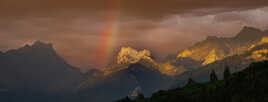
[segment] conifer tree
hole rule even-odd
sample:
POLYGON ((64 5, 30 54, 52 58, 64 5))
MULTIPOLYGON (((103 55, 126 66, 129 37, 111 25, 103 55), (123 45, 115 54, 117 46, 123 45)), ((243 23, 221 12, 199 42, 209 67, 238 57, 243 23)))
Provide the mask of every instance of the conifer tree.
POLYGON ((114 102, 131 102, 130 98, 128 96, 120 100, 114 102))
POLYGON ((141 100, 146 98, 144 96, 141 92, 137 94, 139 95, 135 98, 138 100, 141 100))
POLYGON ((230 78, 231 74, 230 70, 228 66, 226 66, 224 72, 224 79, 226 80, 230 78))
POLYGON ((189 78, 188 81, 187 85, 194 85, 196 82, 191 78, 189 78))
POLYGON ((216 74, 215 70, 212 70, 211 74, 210 75, 210 81, 214 82, 218 80, 218 78, 216 74))

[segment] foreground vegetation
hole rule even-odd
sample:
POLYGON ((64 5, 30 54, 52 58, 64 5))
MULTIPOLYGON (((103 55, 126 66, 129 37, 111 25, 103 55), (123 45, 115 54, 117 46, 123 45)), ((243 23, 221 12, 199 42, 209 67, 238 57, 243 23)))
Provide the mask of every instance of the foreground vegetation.
POLYGON ((225 69, 224 76, 224 80, 219 80, 213 70, 210 76, 210 82, 202 83, 197 83, 190 78, 187 85, 181 88, 178 88, 165 91, 161 91, 154 93, 150 98, 145 98, 141 93, 132 101, 128 96, 122 99, 114 102, 268 102, 268 61, 264 61, 262 62, 252 63, 249 67, 242 71, 237 73, 231 74, 228 67, 225 69))

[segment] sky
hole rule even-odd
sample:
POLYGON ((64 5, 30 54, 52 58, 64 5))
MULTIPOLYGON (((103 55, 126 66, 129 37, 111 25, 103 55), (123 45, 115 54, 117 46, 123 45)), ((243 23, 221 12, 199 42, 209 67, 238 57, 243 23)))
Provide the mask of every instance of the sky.
POLYGON ((154 57, 160 59, 165 57, 170 54, 173 54, 199 41, 204 40, 207 36, 230 37, 234 36, 245 26, 255 27, 263 30, 268 29, 268 0, 0 0, 0 51, 4 51, 21 47, 28 43, 32 43, 37 40, 53 43, 54 47, 59 55, 63 57, 67 62, 84 70, 92 68, 103 68, 109 64, 121 47, 128 46, 138 49, 148 49, 152 51, 154 57))

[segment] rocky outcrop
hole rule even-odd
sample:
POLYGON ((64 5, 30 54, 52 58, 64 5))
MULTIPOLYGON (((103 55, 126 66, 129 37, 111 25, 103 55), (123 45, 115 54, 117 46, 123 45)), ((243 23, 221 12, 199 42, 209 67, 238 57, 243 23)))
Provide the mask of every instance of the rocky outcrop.
POLYGON ((247 51, 255 46, 268 42, 267 33, 258 29, 250 27, 244 27, 235 37, 231 38, 219 38, 214 36, 210 36, 205 40, 196 44, 193 46, 182 51, 178 53, 177 58, 191 58, 194 60, 201 62, 203 66, 213 63, 213 62, 221 60, 229 56, 237 55, 245 53, 247 51))

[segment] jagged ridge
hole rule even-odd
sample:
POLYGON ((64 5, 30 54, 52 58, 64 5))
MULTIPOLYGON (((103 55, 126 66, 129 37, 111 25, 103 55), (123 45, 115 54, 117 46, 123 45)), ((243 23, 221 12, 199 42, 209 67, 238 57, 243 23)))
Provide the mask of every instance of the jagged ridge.
POLYGON ((204 66, 214 62, 217 61, 221 60, 229 56, 232 56, 238 54, 242 54, 247 51, 255 45, 260 43, 261 42, 266 43, 267 41, 267 37, 265 36, 268 36, 267 32, 254 28, 250 27, 244 27, 235 37, 231 38, 221 38, 209 36, 205 41, 200 42, 189 48, 185 49, 182 51, 178 53, 177 58, 184 58, 186 57, 194 59, 194 60, 202 62, 203 67, 204 66))
POLYGON ((36 41, 33 45, 25 45, 24 47, 8 51, 0 55, 0 64, 1 68, 0 75, 0 82, 6 86, 8 86, 9 90, 17 91, 28 90, 27 93, 32 91, 37 92, 67 92, 65 91, 71 92, 74 87, 80 83, 83 79, 80 71, 67 63, 59 56, 57 54, 52 45, 53 44, 47 44, 40 41, 36 41))

